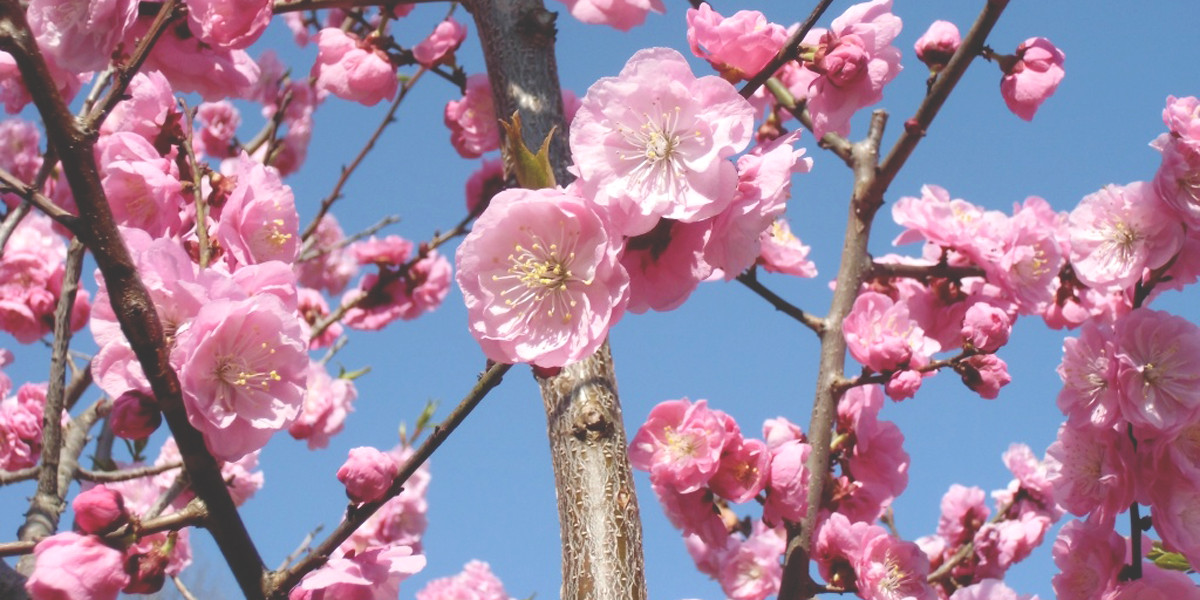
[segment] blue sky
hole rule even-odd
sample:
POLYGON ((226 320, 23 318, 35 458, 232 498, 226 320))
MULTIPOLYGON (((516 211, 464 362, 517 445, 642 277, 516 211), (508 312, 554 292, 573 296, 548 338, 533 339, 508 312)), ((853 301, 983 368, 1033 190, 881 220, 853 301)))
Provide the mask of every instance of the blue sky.
MULTIPOLYGON (((1105 184, 1152 179, 1159 157, 1146 144, 1162 131, 1161 111, 1167 95, 1200 95, 1200 62, 1193 58, 1200 4, 1185 0, 1144 3, 1063 1, 1012 3, 988 41, 997 52, 1010 52, 1027 37, 1046 36, 1066 52, 1066 78, 1030 124, 1008 113, 999 94, 999 69, 981 60, 972 66, 888 194, 889 204, 932 182, 977 205, 1007 211, 1030 195, 1044 196, 1057 210, 1070 210, 1080 198, 1105 184)), ((455 574, 469 559, 487 560, 513 597, 555 598, 559 587, 558 526, 542 403, 528 368, 517 367, 433 458, 426 569, 401 587, 407 598, 431 578, 455 574)), ((818 346, 815 337, 736 283, 709 283, 676 312, 627 316, 611 333, 621 399, 630 436, 656 403, 678 397, 702 398, 735 417, 748 434, 759 431, 763 419, 782 415, 807 427, 818 346)), ((314 452, 282 435, 262 451, 267 485, 242 511, 268 565, 275 566, 316 525, 334 526, 345 504, 342 487, 333 476, 349 448, 360 445, 393 446, 399 421, 413 422, 428 399, 441 400, 443 416, 470 387, 485 360, 467 331, 461 296, 455 288, 437 312, 374 334, 355 334, 332 364, 374 370, 358 381, 359 400, 345 430, 327 449, 314 452)), ((1019 322, 1009 347, 1000 352, 1014 378, 997 400, 986 401, 964 388, 952 373, 936 376, 912 400, 886 406, 881 416, 900 424, 911 459, 909 490, 894 504, 899 530, 910 539, 933 532, 941 496, 952 482, 997 490, 1010 481, 999 456, 1013 442, 1027 442, 1039 456, 1053 439, 1061 417, 1054 404, 1063 332, 1048 331, 1040 321, 1019 322)), ((428 77, 414 91, 380 144, 355 175, 336 210, 347 232, 362 229, 389 213, 403 219, 387 231, 420 241, 458 221, 464 211, 463 183, 478 164, 455 155, 440 114, 445 101, 459 97, 450 84, 428 77)), ((788 213, 794 233, 810 245, 821 275, 814 281, 766 275, 763 281, 802 308, 822 315, 829 303, 828 281, 836 271, 850 183, 850 171, 805 135, 801 143, 815 160, 813 173, 796 177, 788 213)), ((578 23, 560 9, 558 53, 563 84, 581 96, 592 81, 616 73, 637 48, 660 45, 686 50, 685 2, 671 0, 666 13, 627 33, 578 23)), ((315 136, 304 171, 290 178, 304 223, 386 110, 330 101, 317 112, 315 136)), ((935 18, 969 28, 984 0, 928 0, 895 3, 905 27, 897 41, 906 68, 886 90, 881 106, 892 114, 885 149, 921 100, 926 72, 912 54, 912 43, 935 18)), ((638 493, 644 520, 649 591, 653 599, 722 598, 719 586, 694 569, 677 532, 669 525, 640 474, 638 493)), ((1051 598, 1049 544, 1010 573, 1009 584, 1020 592, 1051 598)), ((237 593, 218 554, 202 532, 192 537, 207 588, 233 597, 237 593)), ((785 26, 805 18, 812 3, 772 2, 715 5, 726 16, 741 8, 759 9, 785 26)), ((445 5, 421 5, 395 31, 402 43, 419 41, 445 13, 445 5)), ((16 382, 45 379, 44 351, 19 348, 2 338, 20 362, 7 370, 16 382)), ((29 486, 0 489, 0 539, 14 534, 29 486)), ((1155 306, 1197 319, 1194 291, 1166 294, 1155 306)), ((884 207, 871 247, 875 255, 889 252, 897 231, 884 207)), ((470 74, 484 69, 478 45, 470 40, 458 57, 470 74)), ((305 73, 314 53, 311 48, 286 54, 296 73, 305 73)), ((266 43, 287 44, 286 34, 276 28, 266 43)), ((837 1, 823 25, 851 4, 837 1)), ((257 128, 256 114, 246 113, 247 130, 257 128)), ((851 137, 862 136, 864 120, 857 119, 851 137)), ((698 75, 708 67, 695 60, 698 75)))

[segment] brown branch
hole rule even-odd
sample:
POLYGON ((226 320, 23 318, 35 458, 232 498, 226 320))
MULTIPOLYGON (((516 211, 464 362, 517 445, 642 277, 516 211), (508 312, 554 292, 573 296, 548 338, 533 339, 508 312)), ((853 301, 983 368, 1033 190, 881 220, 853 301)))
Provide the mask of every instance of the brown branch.
POLYGON ((296 262, 303 262, 314 259, 327 254, 335 250, 344 248, 355 242, 366 238, 373 235, 388 226, 400 222, 400 217, 396 215, 388 215, 378 221, 372 225, 361 231, 344 238, 332 246, 317 248, 310 248, 297 258, 296 262))
MULTIPOLYGON (((31 186, 22 181, 4 169, 0 168, 0 191, 9 191, 18 195, 26 202, 35 206, 49 216, 61 222, 63 218, 72 216, 70 213, 59 207, 51 200, 31 186)), ((24 215, 16 216, 11 228, 15 228, 24 215)), ((11 234, 11 230, 6 236, 4 242, 11 234)), ((13 210, 13 212, 18 212, 20 207, 13 210)), ((28 207, 23 211, 28 213, 28 207)), ((6 227, 9 219, 6 218, 6 227)))
POLYGON ((274 14, 312 10, 317 10, 333 8, 346 9, 374 7, 389 8, 400 5, 440 2, 444 0, 297 0, 293 1, 279 0, 272 5, 274 14))
POLYGON ((181 462, 171 462, 162 464, 123 469, 115 471, 96 471, 80 468, 77 474, 77 479, 98 483, 110 483, 131 480, 156 475, 173 469, 177 469, 183 466, 181 462))
POLYGON ((762 70, 749 80, 745 86, 740 90, 740 94, 747 99, 785 64, 798 56, 801 42, 832 3, 832 0, 821 0, 799 28, 789 36, 773 58, 762 70))
POLYGON ((843 321, 849 313, 871 264, 867 250, 869 235, 875 213, 882 204, 882 198, 872 194, 877 167, 879 145, 887 115, 880 110, 873 113, 867 138, 853 145, 854 171, 855 180, 849 210, 842 256, 833 297, 825 323, 825 334, 822 338, 816 389, 808 432, 808 441, 812 448, 807 463, 809 474, 807 499, 808 510, 798 530, 790 531, 779 598, 785 600, 811 597, 817 588, 809 572, 809 551, 819 515, 830 462, 830 445, 837 403, 841 396, 839 386, 844 379, 846 344, 843 334, 843 321))
POLYGON ((463 421, 487 394, 491 390, 499 384, 512 365, 504 364, 493 364, 481 375, 473 388, 454 409, 441 424, 433 428, 429 435, 405 462, 382 500, 349 507, 342 522, 311 552, 289 569, 270 572, 266 578, 266 596, 275 600, 281 600, 287 597, 288 593, 308 573, 322 566, 345 540, 386 502, 399 494, 407 481, 417 470, 463 421))
MULTIPOLYGON (((59 518, 64 510, 68 479, 61 483, 60 459, 66 471, 77 465, 78 454, 67 456, 63 443, 62 417, 66 390, 66 373, 71 335, 70 322, 77 293, 85 247, 76 239, 72 239, 67 250, 61 290, 54 314, 53 343, 49 378, 43 413, 41 469, 39 473, 37 490, 30 503, 25 522, 20 529, 19 537, 23 540, 36 540, 54 533, 57 529, 59 518)), ((25 575, 32 572, 32 561, 22 560, 17 570, 25 575)))
MULTIPOLYGON (((144 536, 167 531, 176 531, 189 526, 204 526, 210 516, 202 501, 194 498, 189 504, 177 512, 136 523, 130 523, 102 536, 106 540, 115 543, 127 543, 129 535, 139 539, 144 536)), ((19 542, 0 543, 0 557, 23 555, 29 555, 35 548, 37 541, 17 541, 19 542)))
POLYGON ((80 369, 75 373, 67 387, 64 406, 65 410, 71 411, 86 390, 90 387, 93 382, 93 375, 91 371, 90 365, 80 369))
POLYGON ((982 268, 975 266, 952 266, 942 263, 931 265, 917 265, 893 263, 885 263, 876 261, 872 263, 868 277, 875 278, 908 278, 927 282, 931 278, 943 278, 959 280, 971 277, 985 277, 986 273, 982 268))
MULTIPOLYGON (((811 115, 803 103, 798 103, 787 88, 778 79, 770 78, 767 82, 767 87, 775 97, 780 106, 792 114, 808 131, 813 132, 813 125, 811 115)), ((836 132, 828 131, 818 141, 818 146, 834 153, 848 166, 853 167, 853 163, 851 154, 852 146, 848 140, 836 132)))
MULTIPOLYGON (((78 206, 79 218, 66 219, 69 228, 90 249, 101 272, 122 329, 140 363, 175 438, 194 487, 211 512, 210 530, 246 597, 251 600, 262 599, 261 582, 265 567, 233 503, 217 463, 207 450, 202 436, 188 421, 178 378, 169 363, 164 331, 149 294, 138 276, 131 257, 121 237, 104 193, 94 156, 94 138, 73 116, 54 86, 32 85, 27 87, 42 118, 49 145, 59 155, 66 178, 78 206)), ((44 82, 53 80, 31 33, 19 0, 0 0, 0 48, 13 56, 25 82, 44 82)), ((104 102, 93 110, 92 115, 103 114, 104 102)), ((90 118, 83 122, 99 123, 99 117, 90 118)), ((174 6, 174 0, 168 0, 166 6, 174 6)))
POLYGON ((788 302, 757 280, 756 270, 752 269, 737 276, 737 280, 766 300, 777 310, 791 317, 815 332, 819 336, 823 336, 825 320, 813 316, 788 302))
POLYGON ((878 189, 877 193, 881 198, 925 134, 947 98, 973 60, 983 48, 987 38, 1007 4, 1009 0, 987 0, 981 13, 945 68, 941 71, 916 113, 905 122, 903 132, 884 160, 880 164, 879 174, 874 184, 878 189))
POLYGON ((31 480, 37 478, 40 470, 39 466, 35 466, 15 471, 8 471, 0 470, 0 486, 6 485, 23 481, 31 480))
POLYGON ((313 237, 321 219, 326 215, 332 206, 340 197, 343 188, 353 173, 371 151, 389 124, 395 122, 395 114, 401 104, 416 83, 428 69, 422 67, 411 77, 406 80, 390 106, 384 117, 355 157, 348 166, 343 166, 338 179, 333 189, 327 197, 323 199, 317 213, 301 235, 304 245, 300 254, 304 254, 312 245, 316 241, 313 237))

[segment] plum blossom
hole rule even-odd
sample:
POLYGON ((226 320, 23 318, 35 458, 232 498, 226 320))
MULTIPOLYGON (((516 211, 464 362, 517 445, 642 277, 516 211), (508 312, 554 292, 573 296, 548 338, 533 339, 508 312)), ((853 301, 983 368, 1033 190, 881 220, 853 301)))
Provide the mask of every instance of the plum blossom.
POLYGON ((179 234, 182 224, 180 215, 185 203, 177 168, 173 162, 161 156, 150 141, 136 133, 121 131, 103 137, 97 145, 98 163, 104 173, 101 182, 115 219, 122 225, 144 229, 154 237, 179 234))
POLYGON ((299 219, 291 186, 283 184, 278 171, 251 158, 243 152, 232 163, 229 175, 235 178, 234 187, 224 205, 215 234, 232 266, 254 264, 270 261, 294 262, 299 250, 299 219))
MULTIPOLYGON (((428 505, 426 498, 430 480, 429 463, 425 463, 409 478, 400 494, 386 502, 340 546, 338 552, 343 555, 357 554, 371 548, 395 545, 410 546, 417 552, 421 551, 421 539, 428 525, 427 517, 428 505)), ((403 464, 412 454, 411 448, 399 447, 390 452, 398 464, 403 464)))
POLYGON ((308 574, 289 594, 289 600, 320 600, 324 598, 337 598, 341 600, 385 600, 398 598, 400 582, 424 568, 426 561, 425 555, 415 553, 411 547, 399 545, 373 548, 351 556, 332 558, 321 568, 308 574))
POLYGON ((649 472, 652 480, 660 485, 669 486, 681 493, 693 492, 706 485, 719 469, 722 454, 729 438, 724 421, 726 417, 722 412, 709 409, 704 399, 693 403, 686 399, 663 401, 653 409, 630 443, 629 454, 631 465, 635 468, 649 472))
POLYGON ((716 577, 726 595, 732 600, 761 600, 778 593, 782 575, 782 564, 780 560, 786 546, 786 537, 781 528, 768 528, 758 522, 746 540, 729 539, 729 545, 719 550, 715 558, 717 563, 716 577))
POLYGON ((381 272, 369 274, 363 278, 357 288, 346 293, 343 298, 343 304, 353 303, 353 307, 348 310, 343 321, 347 327, 362 330, 378 330, 397 319, 410 320, 438 307, 448 292, 451 279, 451 268, 448 261, 435 250, 429 250, 426 255, 412 262, 393 263, 389 261, 379 261, 381 272))
POLYGON ((1186 319, 1165 312, 1139 308, 1117 322, 1114 340, 1117 362, 1115 384, 1118 388, 1121 413, 1134 427, 1134 433, 1140 438, 1162 435, 1172 436, 1200 414, 1200 328, 1186 319))
POLYGON ((661 217, 693 223, 719 214, 734 201, 737 185, 737 171, 728 158, 745 148, 753 133, 753 108, 730 83, 716 76, 695 77, 683 56, 669 48, 642 49, 628 61, 617 77, 603 77, 590 87, 571 126, 569 140, 582 194, 604 210, 620 235, 638 235, 650 231, 661 217))
POLYGON ((62 532, 42 540, 33 548, 36 562, 33 570, 25 584, 25 588, 33 598, 48 598, 68 600, 115 600, 123 587, 130 581, 123 568, 123 555, 121 551, 105 545, 98 537, 70 532, 62 532))
POLYGON ((1049 468, 1056 500, 1063 508, 1078 516, 1090 515, 1099 523, 1111 524, 1117 515, 1125 510, 1134 499, 1135 481, 1135 460, 1132 447, 1126 435, 1113 428, 1094 428, 1087 424, 1073 425, 1069 422, 1060 427, 1058 438, 1047 450, 1048 457, 1054 461, 1049 468))
POLYGON ((923 330, 911 319, 907 305, 902 302, 896 302, 887 296, 876 292, 865 292, 859 295, 844 322, 843 329, 848 349, 855 359, 875 371, 882 372, 905 367, 919 367, 927 363, 930 357, 941 349, 937 342, 925 336, 923 330))
POLYGON ((1004 73, 1000 86, 1002 96, 1007 106, 1014 114, 1027 121, 1031 121, 1037 110, 1044 101, 1055 92, 1065 73, 1063 66, 1065 54, 1045 38, 1035 37, 1026 40, 1019 45, 1014 56, 1001 57, 999 62, 1004 73))
POLYGON ((298 414, 303 400, 308 362, 306 341, 301 339, 299 321, 276 296, 259 294, 244 300, 217 300, 204 306, 193 320, 179 329, 171 356, 172 365, 179 365, 179 376, 190 423, 203 433, 208 449, 219 460, 234 461, 262 447, 275 432, 288 427, 298 414))
POLYGON ((509 600, 502 583, 492 572, 488 564, 480 561, 469 561, 461 572, 453 576, 431 580, 426 586, 416 593, 416 600, 509 600))
POLYGON ((1102 427, 1111 425, 1119 414, 1119 389, 1116 378, 1117 364, 1112 328, 1088 320, 1080 328, 1078 338, 1065 338, 1063 345, 1063 359, 1058 369, 1064 385, 1057 398, 1058 406, 1071 422, 1077 423, 1090 422, 1093 426, 1102 427))
POLYGON ((651 11, 662 14, 666 10, 662 0, 561 0, 567 7, 572 16, 585 23, 607 25, 622 31, 626 31, 644 22, 647 14, 651 11))
POLYGON ((499 149, 500 143, 499 128, 494 106, 490 84, 486 74, 476 74, 467 78, 465 94, 462 99, 448 102, 444 111, 444 122, 451 133, 451 143, 462 158, 477 158, 490 151, 499 149))
POLYGON ((340 293, 357 271, 357 266, 353 256, 342 244, 345 236, 335 217, 327 213, 319 221, 313 237, 312 249, 318 253, 315 257, 297 262, 295 268, 300 285, 318 290, 324 290, 334 294, 340 293))
POLYGON ((501 160, 484 160, 479 168, 469 177, 465 187, 466 208, 469 214, 474 215, 481 214, 495 195, 505 187, 503 164, 501 160))
POLYGON ((457 281, 466 300, 471 331, 489 358, 504 363, 527 362, 546 367, 561 366, 584 358, 599 348, 611 326, 621 317, 628 299, 628 276, 618 261, 619 247, 601 218, 580 198, 560 189, 509 189, 496 195, 457 250, 457 281))
POLYGON ((1037 596, 1019 595, 998 579, 984 579, 976 583, 958 589, 950 596, 949 600, 1037 600, 1037 596))
POLYGON ((712 236, 713 222, 685 223, 669 219, 661 219, 650 232, 627 239, 620 261, 630 278, 630 290, 627 311, 640 315, 648 310, 668 311, 680 307, 700 283, 713 274, 713 267, 704 260, 706 247, 712 236))
MULTIPOLYGON (((216 47, 208 44, 192 35, 187 29, 167 28, 153 48, 146 62, 146 69, 160 71, 178 92, 195 92, 207 101, 218 101, 223 99, 246 97, 251 93, 260 76, 259 67, 245 50, 216 47)), ((141 17, 125 36, 125 43, 133 47, 138 39, 147 34, 152 17, 141 17)))
POLYGON ((955 365, 955 370, 961 377, 964 384, 985 399, 994 399, 998 396, 1000 389, 1012 380, 1007 370, 1007 363, 993 354, 984 354, 971 356, 955 365))
POLYGON ((197 109, 196 119, 198 125, 194 141, 197 146, 197 150, 208 156, 216 158, 229 158, 234 156, 232 149, 237 130, 241 122, 240 116, 237 109, 231 102, 223 100, 218 102, 204 102, 197 109))
POLYGON ((937 600, 938 595, 926 581, 929 570, 929 560, 915 543, 901 540, 887 535, 879 535, 863 545, 862 558, 855 567, 858 588, 865 600, 891 600, 899 598, 918 600, 937 600))
POLYGON ((783 520, 798 523, 803 519, 808 509, 808 482, 811 474, 807 467, 807 461, 812 449, 810 445, 800 440, 791 440, 780 444, 772 450, 769 476, 766 488, 767 498, 763 508, 763 520, 768 524, 778 524, 783 520))
POLYGON ((357 447, 351 449, 347 460, 338 470, 337 477, 346 487, 346 492, 351 501, 358 503, 373 502, 382 499, 399 471, 399 466, 391 455, 372 447, 357 447))
POLYGON ((968 307, 964 316, 962 333, 965 344, 981 352, 994 352, 1007 342, 1012 329, 1012 320, 1007 311, 985 302, 977 302, 968 307))
POLYGON ((1089 286, 1112 286, 1127 288, 1139 280, 1144 270, 1163 266, 1179 249, 1183 241, 1183 231, 1173 213, 1167 209, 1149 184, 1137 182, 1122 186, 1110 185, 1083 198, 1069 218, 1071 262, 1077 277, 1089 286))
POLYGON ((434 31, 425 39, 412 48, 412 53, 418 63, 426 67, 431 67, 442 62, 453 60, 453 53, 464 41, 467 28, 452 18, 447 18, 436 26, 434 31))
POLYGON ((706 2, 702 2, 698 8, 690 8, 687 13, 687 40, 694 54, 709 61, 722 74, 733 79, 748 79, 762 70, 782 46, 788 34, 782 26, 769 22, 761 12, 742 10, 727 18, 718 13, 706 2))
MULTIPOLYGON (((11 334, 19 343, 30 343, 51 332, 54 320, 54 311, 60 295, 66 251, 66 244, 53 230, 50 218, 40 214, 29 214, 16 228, 0 257, 0 330, 11 334)), ((87 291, 80 290, 73 306, 70 321, 72 332, 86 324, 90 310, 87 291)))
POLYGON ((27 16, 30 27, 34 33, 40 50, 51 57, 62 68, 79 73, 101 70, 107 66, 125 32, 133 25, 136 17, 137 2, 130 0, 30 0, 27 10, 27 16))
POLYGON ((389 100, 395 96, 399 85, 395 69, 385 52, 378 48, 373 38, 362 40, 336 27, 327 27, 317 33, 313 40, 318 46, 318 55, 310 74, 316 81, 315 86, 319 97, 325 93, 331 93, 340 98, 372 106, 383 100, 389 100))
POLYGON ((213 47, 223 49, 243 49, 248 47, 260 37, 270 22, 273 4, 270 0, 191 0, 188 5, 188 29, 202 42, 213 47))
POLYGON ((1110 525, 1099 524, 1090 518, 1088 521, 1073 521, 1062 527, 1052 549, 1054 563, 1061 571, 1052 578, 1052 586, 1059 600, 1092 600, 1100 597, 1116 585, 1119 571, 1126 553, 1125 540, 1114 531, 1110 525))
POLYGON ((0 470, 13 471, 31 467, 37 464, 42 450, 42 432, 46 384, 24 384, 18 389, 17 394, 0 398, 0 470))
POLYGON ((747 502, 757 496, 765 487, 770 470, 771 454, 761 440, 753 439, 738 439, 736 443, 728 443, 722 454, 717 472, 709 482, 710 487, 716 495, 735 503, 747 502))
POLYGON ((81 492, 72 500, 72 508, 75 513, 75 522, 83 532, 93 534, 102 534, 112 530, 126 522, 129 515, 125 508, 122 495, 118 492, 104 486, 100 485, 81 492))
POLYGON ((807 257, 811 247, 803 244, 792 232, 787 220, 781 217, 777 219, 760 236, 760 253, 756 262, 769 272, 783 273, 801 277, 811 278, 817 275, 816 265, 807 257))
POLYGON ((1182 554, 1193 565, 1200 562, 1200 483, 1182 476, 1176 471, 1157 478, 1150 491, 1150 497, 1152 501, 1152 516, 1154 527, 1168 548, 1182 554))
POLYGON ((927 65, 932 72, 938 72, 947 65, 950 59, 961 43, 961 37, 958 29, 953 23, 942 20, 937 20, 932 23, 927 31, 915 42, 914 47, 918 59, 927 65))
POLYGON ((131 80, 124 99, 115 106, 109 117, 101 123, 100 132, 105 135, 121 131, 130 131, 138 134, 152 143, 160 133, 175 108, 175 101, 171 84, 161 71, 144 69, 136 73, 131 80))
POLYGON ((828 131, 848 135, 850 119, 855 112, 882 99, 882 89, 900 72, 900 51, 891 44, 901 30, 901 19, 892 14, 892 0, 873 0, 851 6, 833 22, 830 30, 812 29, 802 43, 812 49, 812 58, 804 61, 804 66, 788 85, 798 99, 807 99, 807 106, 812 115, 814 134, 818 140, 828 131))
POLYGON ((352 380, 340 377, 331 379, 323 364, 310 362, 308 370, 306 391, 300 413, 288 429, 289 435, 298 440, 305 439, 310 450, 327 447, 331 437, 342 430, 347 416, 353 409, 352 405, 357 396, 357 391, 352 380))

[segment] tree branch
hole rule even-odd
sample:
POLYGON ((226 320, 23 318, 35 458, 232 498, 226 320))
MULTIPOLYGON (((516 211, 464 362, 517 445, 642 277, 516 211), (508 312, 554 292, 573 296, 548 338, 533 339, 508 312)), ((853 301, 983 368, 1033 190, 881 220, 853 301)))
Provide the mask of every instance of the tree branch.
POLYGON ((776 294, 757 279, 756 270, 752 269, 737 276, 737 280, 770 303, 777 310, 796 320, 813 331, 820 337, 824 334, 824 320, 813 316, 798 308, 776 294))
POLYGON ((749 80, 745 86, 740 90, 740 94, 747 99, 785 64, 798 56, 801 42, 832 3, 832 0, 821 0, 799 28, 789 36, 773 58, 762 70, 749 80))

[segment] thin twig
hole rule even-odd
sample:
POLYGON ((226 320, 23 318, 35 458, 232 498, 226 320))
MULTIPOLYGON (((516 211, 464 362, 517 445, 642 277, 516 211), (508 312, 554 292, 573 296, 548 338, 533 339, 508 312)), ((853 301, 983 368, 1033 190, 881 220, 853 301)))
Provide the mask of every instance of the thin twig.
POLYGON ((341 197, 343 188, 353 173, 373 148, 388 125, 395 121, 395 114, 401 104, 415 84, 428 69, 422 66, 412 77, 405 81, 396 97, 392 102, 384 117, 350 164, 342 167, 339 177, 333 189, 327 197, 323 199, 317 213, 301 235, 304 244, 301 255, 314 243, 310 240, 315 232, 320 221, 336 201, 341 197))
POLYGON ((302 555, 310 551, 312 542, 315 540, 316 535, 320 533, 325 526, 319 525, 309 532, 293 552, 290 553, 282 562, 276 571, 282 571, 287 568, 302 555))
MULTIPOLYGON (((204 197, 201 179, 201 170, 195 154, 193 143, 193 127, 184 127, 184 137, 182 149, 185 153, 187 164, 191 172, 190 183, 192 188, 193 202, 196 212, 195 225, 198 247, 198 264, 201 269, 206 269, 209 265, 211 246, 209 239, 208 224, 208 203, 204 197)), ((191 123, 195 114, 189 109, 185 99, 179 98, 178 103, 187 122, 191 123)))
POLYGON ((798 56, 801 42, 832 3, 832 0, 821 0, 799 28, 789 36, 773 58, 762 70, 749 80, 745 86, 740 90, 740 94, 747 99, 785 64, 798 56))
MULTIPOLYGON (((0 191, 9 191, 19 196, 28 203, 32 204, 44 213, 62 223, 64 218, 73 217, 70 213, 59 207, 50 199, 3 168, 0 168, 0 191)), ((15 222, 12 227, 16 227, 15 222)))
POLYGON ((453 410, 441 424, 433 428, 429 435, 405 462, 382 499, 348 509, 344 519, 330 535, 301 560, 290 568, 270 573, 266 576, 267 597, 276 600, 286 598, 289 591, 308 573, 324 564, 338 547, 361 525, 385 503, 399 494, 407 481, 416 471, 462 422, 487 394, 492 389, 497 386, 512 366, 508 364, 493 364, 482 374, 473 388, 453 410))
POLYGON ((116 471, 97 471, 80 468, 77 474, 78 479, 98 483, 108 483, 132 480, 155 475, 174 469, 182 468, 182 462, 171 462, 158 465, 152 465, 123 469, 116 471))
POLYGON ((766 300, 777 310, 793 318, 813 331, 819 336, 823 335, 824 327, 824 320, 813 316, 788 302, 757 280, 756 270, 752 269, 737 276, 737 280, 766 300))
POLYGON ((312 10, 317 10, 334 8, 345 9, 373 7, 389 8, 401 5, 438 2, 442 0, 300 0, 292 1, 278 0, 273 6, 274 14, 312 10))
POLYGON ((387 215, 379 221, 363 230, 350 236, 344 238, 332 246, 324 247, 311 247, 297 258, 297 262, 303 262, 317 258, 338 249, 344 248, 357 241, 364 239, 401 220, 398 215, 387 215))
MULTIPOLYGON (((105 540, 123 544, 127 542, 127 537, 131 535, 137 538, 165 531, 176 531, 191 526, 202 525, 208 520, 210 516, 202 501, 195 499, 181 510, 167 515, 134 523, 130 523, 102 536, 105 540)), ((19 542, 0 543, 0 557, 30 554, 36 545, 37 541, 17 541, 19 542)))
POLYGON ((171 579, 178 592, 186 600, 198 600, 190 591, 182 581, 178 575, 172 575, 171 579))
POLYGON ((6 485, 23 481, 26 481, 37 478, 41 467, 34 466, 14 471, 8 471, 0 470, 0 486, 6 485))

